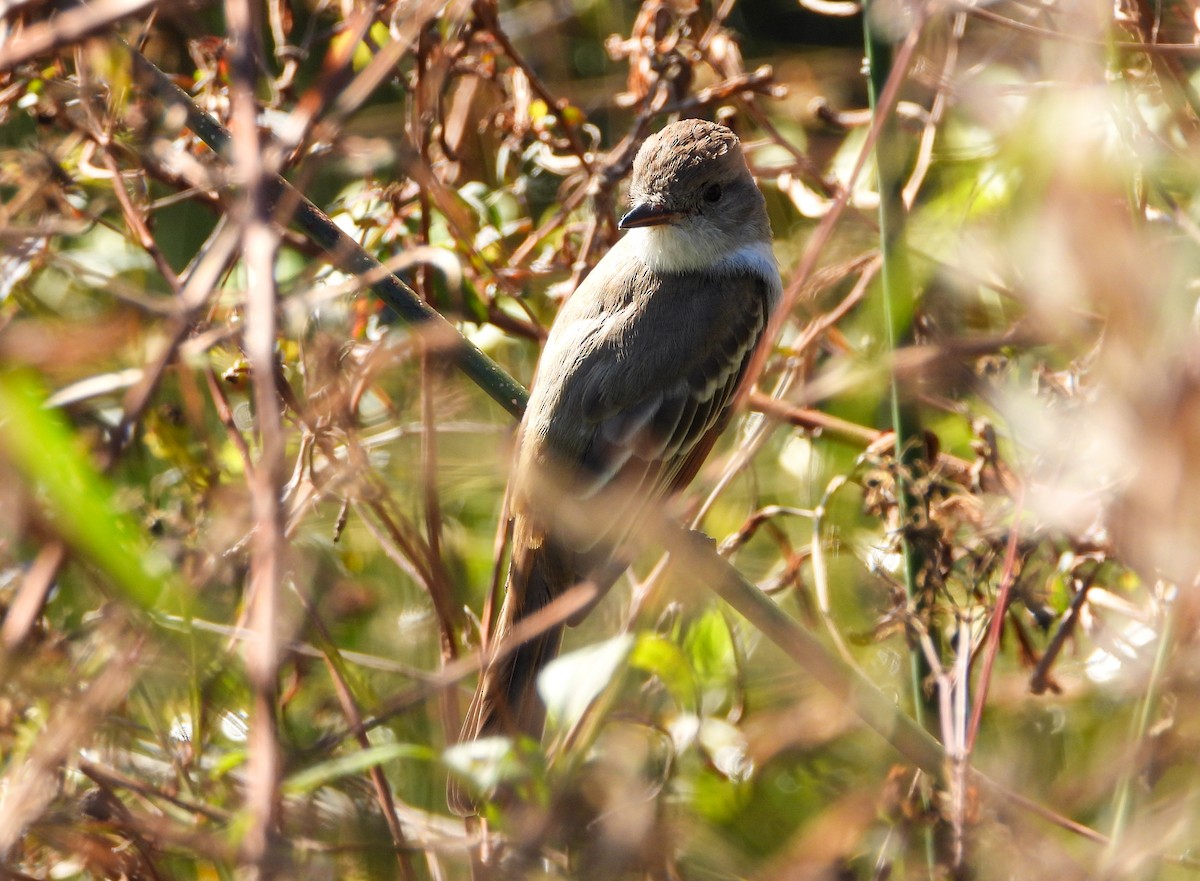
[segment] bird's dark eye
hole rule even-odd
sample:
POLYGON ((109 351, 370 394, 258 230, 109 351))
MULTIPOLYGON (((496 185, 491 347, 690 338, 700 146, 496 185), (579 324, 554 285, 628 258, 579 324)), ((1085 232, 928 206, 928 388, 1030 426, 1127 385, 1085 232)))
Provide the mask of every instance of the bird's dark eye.
POLYGON ((716 203, 722 198, 722 187, 718 184, 712 184, 704 190, 702 196, 705 201, 709 203, 716 203))

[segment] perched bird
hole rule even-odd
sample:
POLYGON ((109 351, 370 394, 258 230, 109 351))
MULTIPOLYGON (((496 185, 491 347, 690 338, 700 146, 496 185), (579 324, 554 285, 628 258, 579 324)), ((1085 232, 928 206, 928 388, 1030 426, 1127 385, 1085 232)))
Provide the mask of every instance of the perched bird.
MULTIPOLYGON (((491 641, 497 645, 523 620, 578 583, 590 580, 603 594, 627 567, 620 553, 621 539, 637 526, 639 512, 684 487, 695 475, 729 418, 736 394, 782 291, 764 199, 747 165, 738 138, 724 126, 695 118, 672 123, 646 141, 635 158, 630 190, 631 208, 619 222, 629 232, 603 257, 562 308, 543 348, 520 433, 509 498, 513 524, 511 558, 503 606, 491 641), (598 507, 589 535, 562 528, 533 502, 535 483, 553 473, 565 492, 588 502, 610 486, 619 486, 629 503, 598 507)), ((541 735, 545 711, 536 690, 537 673, 559 652, 561 624, 524 642, 513 652, 486 662, 459 740, 502 734, 541 735)), ((448 794, 451 808, 464 816, 475 812, 474 800, 453 780, 448 794)))

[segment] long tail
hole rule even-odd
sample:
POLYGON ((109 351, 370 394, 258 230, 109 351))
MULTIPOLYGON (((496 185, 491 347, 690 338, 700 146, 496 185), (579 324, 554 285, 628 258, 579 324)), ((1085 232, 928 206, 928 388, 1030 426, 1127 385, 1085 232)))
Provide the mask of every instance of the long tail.
MULTIPOLYGON (((537 678, 542 669, 559 654, 564 625, 559 624, 531 638, 504 655, 488 662, 483 671, 460 733, 459 743, 484 737, 523 734, 539 740, 545 724, 545 707, 537 692, 537 678)), ((494 646, 503 646, 517 623, 541 609, 574 581, 574 573, 565 571, 561 556, 547 543, 522 541, 521 530, 517 530, 504 603, 491 641, 494 646)), ((476 801, 453 776, 448 783, 447 799, 450 809, 462 817, 477 814, 476 801)))
MULTIPOLYGON (((469 708, 459 738, 460 742, 492 736, 511 736, 523 734, 536 739, 540 738, 545 724, 545 707, 537 693, 537 678, 542 669, 559 654, 563 625, 558 625, 525 642, 505 656, 490 663, 484 671, 469 708)), ((495 638, 500 642, 507 638, 507 628, 502 628, 495 638)))

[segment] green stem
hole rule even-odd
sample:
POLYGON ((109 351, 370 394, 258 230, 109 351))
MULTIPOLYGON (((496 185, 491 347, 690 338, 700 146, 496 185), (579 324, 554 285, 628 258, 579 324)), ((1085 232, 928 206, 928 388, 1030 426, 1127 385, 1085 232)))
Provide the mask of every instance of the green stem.
POLYGON ((1110 839, 1104 853, 1102 877, 1108 878, 1116 875, 1120 852, 1134 804, 1133 781, 1143 765, 1141 755, 1152 720, 1157 710, 1165 674, 1166 664, 1173 641, 1174 604, 1168 600, 1163 616, 1158 644, 1145 695, 1133 724, 1131 739, 1134 749, 1134 757, 1127 763, 1119 781, 1114 799, 1113 822, 1110 839))
MULTIPOLYGON (((893 356, 899 349, 910 325, 915 303, 906 237, 907 212, 902 199, 906 152, 894 114, 881 122, 875 152, 879 186, 879 218, 882 262, 880 272, 888 349, 893 356)), ((894 433, 897 465, 896 486, 900 520, 904 532, 901 536, 906 594, 911 607, 924 619, 930 605, 919 589, 918 578, 922 563, 920 549, 908 538, 907 529, 922 502, 913 495, 911 475, 925 465, 920 423, 916 408, 903 400, 897 379, 894 374, 890 390, 890 415, 894 433)), ((869 93, 873 112, 892 70, 892 45, 873 32, 869 13, 864 19, 869 77, 869 93)), ((914 650, 910 654, 915 713, 918 722, 924 723, 926 705, 921 684, 930 671, 922 653, 914 650)))
MULTIPOLYGON (((878 178, 881 261, 880 274, 888 350, 895 365, 895 355, 910 327, 915 301, 906 237, 907 210, 903 200, 907 153, 894 113, 877 122, 879 132, 874 151, 878 178)), ((920 585, 919 576, 924 564, 922 549, 913 542, 909 530, 923 501, 914 495, 912 476, 925 471, 924 446, 917 408, 903 399, 894 369, 890 389, 890 414, 895 442, 895 483, 906 596, 909 609, 928 632, 937 650, 936 630, 932 625, 932 599, 920 585)), ((872 2, 867 3, 864 16, 864 39, 869 72, 868 83, 872 115, 878 116, 880 100, 891 77, 904 75, 893 67, 893 46, 872 23, 872 2)), ((913 639, 909 652, 909 676, 914 716, 919 727, 936 729, 936 702, 922 687, 930 673, 930 664, 913 639)), ((924 837, 926 863, 931 877, 936 873, 937 860, 934 828, 927 827, 924 837)), ((929 810, 928 795, 921 793, 929 810)))

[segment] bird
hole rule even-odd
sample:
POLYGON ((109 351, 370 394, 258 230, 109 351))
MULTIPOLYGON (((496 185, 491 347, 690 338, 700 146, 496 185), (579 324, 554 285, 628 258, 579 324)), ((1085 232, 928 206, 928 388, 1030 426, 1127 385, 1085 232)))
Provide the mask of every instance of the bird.
MULTIPOLYGON (((628 567, 620 547, 647 509, 681 490, 693 479, 729 420, 748 369, 783 293, 765 200, 748 166, 738 137, 726 126, 690 117, 669 124, 645 140, 634 160, 629 190, 630 208, 617 225, 627 232, 599 261, 558 312, 538 360, 528 404, 520 426, 508 497, 513 536, 504 599, 489 644, 500 645, 519 623, 577 584, 587 582, 601 596, 628 567), (562 529, 557 517, 536 504, 537 487, 552 476, 557 489, 585 507, 611 487, 621 487, 621 502, 596 506, 587 531, 562 529)), ((546 714, 536 688, 537 675, 559 652, 564 625, 560 623, 485 661, 458 742, 518 733, 540 739, 546 714)), ((450 779, 448 805, 463 817, 477 813, 477 802, 460 781, 450 779)), ((595 601, 567 623, 575 624, 595 601)))

